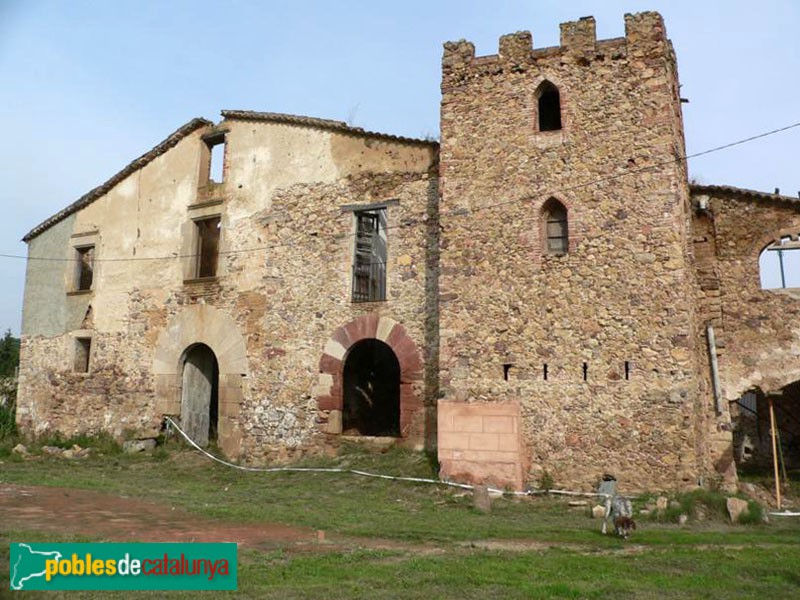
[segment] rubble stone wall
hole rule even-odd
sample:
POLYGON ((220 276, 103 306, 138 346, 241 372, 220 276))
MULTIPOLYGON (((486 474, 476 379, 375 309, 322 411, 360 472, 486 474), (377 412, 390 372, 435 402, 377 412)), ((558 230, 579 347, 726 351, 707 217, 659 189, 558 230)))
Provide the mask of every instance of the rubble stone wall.
POLYGON ((796 241, 800 232, 800 201, 779 196, 771 200, 768 194, 760 194, 756 197, 736 191, 714 191, 700 186, 693 193, 694 202, 704 201, 709 206, 704 215, 696 219, 695 234, 703 238, 713 234, 714 244, 713 255, 705 261, 713 267, 718 289, 705 290, 716 312, 719 361, 722 391, 726 402, 734 401, 747 391, 758 389, 765 394, 776 393, 800 377, 800 290, 761 289, 759 258, 765 247, 785 237, 796 241), (703 226, 701 221, 710 221, 710 225, 703 226))
POLYGON ((772 456, 766 395, 776 395, 776 418, 788 463, 797 461, 798 454, 793 442, 797 428, 798 384, 800 374, 800 289, 762 289, 760 256, 766 247, 783 239, 795 244, 800 233, 800 200, 779 195, 757 193, 717 186, 695 186, 692 191, 693 201, 698 208, 693 227, 701 292, 700 301, 704 322, 714 324, 719 370, 722 416, 709 431, 709 443, 720 451, 727 443, 730 448, 726 456, 749 468, 771 464, 772 456), (755 415, 736 404, 746 392, 754 392, 758 400, 755 415), (733 432, 733 443, 728 441, 726 432, 733 432))
MULTIPOLYGON (((73 264, 47 265, 44 277, 32 261, 26 291, 18 420, 23 429, 37 433, 56 431, 66 434, 104 430, 119 436, 155 436, 164 414, 180 414, 181 357, 189 344, 203 342, 213 350, 220 364, 220 446, 228 456, 253 462, 281 458, 338 444, 336 437, 327 434, 327 413, 318 409, 316 394, 325 344, 336 329, 363 315, 386 317, 401 325, 416 345, 419 366, 436 351, 429 349, 434 332, 425 315, 431 302, 427 289, 429 242, 431 189, 436 190, 435 144, 292 124, 229 118, 216 127, 195 132, 70 217, 39 234, 31 241, 30 252, 59 252, 69 259, 77 235, 96 242, 96 263, 92 291, 71 294, 73 264), (388 232, 387 301, 354 305, 350 300, 355 218, 352 207, 390 201, 387 210, 388 232), (188 276, 193 258, 192 218, 221 216, 220 254, 216 278, 195 280, 188 276), (224 182, 210 184, 202 170, 205 134, 221 131, 226 133, 224 182), (73 372, 75 337, 92 337, 89 374, 73 372), (55 324, 49 314, 61 315, 55 324)), ((420 406, 431 401, 421 374, 412 391, 420 406)), ((406 434, 420 442, 425 435, 423 418, 406 434)))
POLYGON ((686 172, 679 158, 684 153, 676 68, 660 15, 644 13, 626 16, 626 38, 597 42, 592 18, 562 25, 561 46, 533 50, 527 31, 502 37, 498 55, 475 57, 473 44, 463 41, 445 44, 442 87, 441 204, 442 242, 440 290, 441 382, 444 399, 463 402, 519 402, 530 468, 526 478, 535 482, 546 469, 558 485, 591 488, 606 471, 635 488, 693 486, 710 465, 700 450, 702 412, 709 408, 698 376, 704 349, 698 346, 694 296, 696 286, 688 235, 690 212, 686 172), (542 207, 553 196, 568 210, 569 250, 564 256, 546 253, 542 207), (560 91, 562 130, 538 132, 536 92, 543 81, 552 82, 560 91))

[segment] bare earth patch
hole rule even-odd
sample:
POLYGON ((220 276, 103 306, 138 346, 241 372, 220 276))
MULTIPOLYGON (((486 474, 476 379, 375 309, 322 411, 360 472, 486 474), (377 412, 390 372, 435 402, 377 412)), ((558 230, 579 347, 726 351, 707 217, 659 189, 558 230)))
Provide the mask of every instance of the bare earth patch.
POLYGON ((266 551, 280 549, 296 552, 325 552, 367 547, 373 550, 410 550, 424 554, 437 554, 444 551, 433 545, 404 543, 393 540, 339 536, 332 538, 329 533, 302 527, 295 527, 272 523, 238 523, 204 518, 177 508, 133 498, 80 489, 37 486, 21 486, 5 484, 0 486, 0 521, 4 528, 89 536, 103 541, 174 542, 234 542, 240 547, 266 551))
POLYGON ((194 515, 180 509, 132 498, 105 494, 97 491, 50 487, 6 485, 0 486, 0 520, 7 528, 90 536, 108 541, 177 542, 235 542, 242 547, 265 549, 292 546, 302 549, 322 548, 317 532, 307 528, 291 527, 272 523, 241 524, 216 521, 194 515))

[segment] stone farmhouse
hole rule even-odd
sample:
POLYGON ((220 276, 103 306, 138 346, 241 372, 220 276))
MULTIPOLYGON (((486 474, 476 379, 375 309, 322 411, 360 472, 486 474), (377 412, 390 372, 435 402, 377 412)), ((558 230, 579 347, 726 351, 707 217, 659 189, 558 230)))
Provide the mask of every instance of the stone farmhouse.
POLYGON ((800 200, 775 193, 689 184, 676 60, 660 15, 651 12, 625 16, 625 37, 597 41, 593 17, 562 24, 560 46, 535 49, 528 31, 502 36, 496 55, 477 57, 470 42, 445 43, 442 64, 441 143, 370 132, 334 120, 228 109, 219 123, 195 118, 107 181, 30 231, 17 419, 24 432, 109 432, 118 437, 154 438, 171 415, 202 445, 213 444, 229 459, 254 464, 334 450, 346 439, 437 450, 443 477, 522 488, 549 474, 558 485, 591 488, 605 471, 614 473, 632 489, 736 483, 736 464, 771 457, 765 418, 768 396, 776 402, 786 460, 799 462, 800 293, 761 289, 759 261, 761 254, 800 246, 800 200))

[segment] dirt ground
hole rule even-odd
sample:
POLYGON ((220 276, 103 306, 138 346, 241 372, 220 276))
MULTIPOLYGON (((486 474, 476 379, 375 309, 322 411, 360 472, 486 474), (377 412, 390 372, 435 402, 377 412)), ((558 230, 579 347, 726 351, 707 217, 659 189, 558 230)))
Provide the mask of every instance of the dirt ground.
POLYGON ((0 523, 3 529, 17 529, 70 534, 86 535, 108 541, 173 542, 236 542, 239 546, 266 550, 291 547, 300 550, 320 550, 344 544, 345 540, 331 540, 323 533, 309 529, 267 523, 255 524, 224 523, 200 517, 175 508, 132 498, 112 495, 94 491, 47 487, 21 486, 4 484, 0 486, 0 523))

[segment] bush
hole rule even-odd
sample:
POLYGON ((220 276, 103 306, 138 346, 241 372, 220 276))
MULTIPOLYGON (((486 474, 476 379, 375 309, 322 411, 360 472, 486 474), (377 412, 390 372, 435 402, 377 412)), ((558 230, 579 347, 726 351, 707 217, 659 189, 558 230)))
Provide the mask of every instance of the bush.
POLYGON ((544 470, 541 475, 539 482, 539 488, 543 490, 548 491, 554 488, 554 480, 551 474, 546 470, 544 470))
POLYGON ((0 406, 0 441, 12 438, 16 438, 17 430, 15 420, 15 398, 12 397, 10 401, 0 406))
MULTIPOLYGON (((695 520, 702 514, 706 520, 729 521, 729 516, 727 510, 727 500, 729 496, 713 490, 699 489, 690 492, 678 494, 670 498, 670 506, 666 510, 659 513, 655 510, 650 513, 650 518, 660 522, 677 523, 680 516, 684 514, 695 520), (678 506, 673 505, 677 500, 678 506)), ((748 500, 748 513, 740 518, 740 524, 752 524, 761 523, 763 518, 763 509, 755 500, 748 500)), ((647 498, 654 503, 655 499, 647 498)))
POLYGON ((748 512, 740 516, 739 523, 742 524, 760 524, 764 523, 764 509, 759 503, 754 500, 748 500, 748 512))

